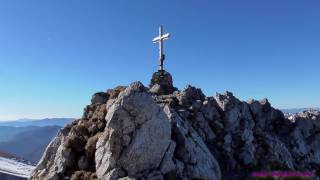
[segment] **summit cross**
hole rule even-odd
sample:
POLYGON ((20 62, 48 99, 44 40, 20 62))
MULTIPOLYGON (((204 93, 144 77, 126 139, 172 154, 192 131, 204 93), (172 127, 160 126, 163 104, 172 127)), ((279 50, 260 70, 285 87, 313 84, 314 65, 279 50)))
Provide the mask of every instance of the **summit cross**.
POLYGON ((169 33, 163 34, 163 26, 160 26, 159 29, 159 36, 155 37, 152 41, 155 43, 159 43, 159 70, 161 71, 165 70, 163 68, 163 63, 165 59, 165 55, 163 51, 163 41, 169 39, 170 35, 169 33))

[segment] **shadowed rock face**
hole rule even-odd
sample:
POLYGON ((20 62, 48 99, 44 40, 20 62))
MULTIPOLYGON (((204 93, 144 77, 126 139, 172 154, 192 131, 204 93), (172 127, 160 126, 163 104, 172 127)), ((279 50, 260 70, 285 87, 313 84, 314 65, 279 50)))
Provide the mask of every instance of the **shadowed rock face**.
MULTIPOLYGON (((249 179, 252 172, 257 171, 280 170, 319 171, 320 163, 320 114, 310 112, 296 115, 295 122, 284 117, 281 111, 274 109, 266 99, 260 101, 252 100, 245 102, 241 101, 228 92, 211 97, 206 97, 200 89, 190 86, 181 91, 165 90, 160 93, 155 93, 152 85, 150 89, 146 88, 139 81, 128 86, 93 95, 92 104, 87 106, 82 118, 65 127, 50 144, 30 179, 38 179, 45 180, 70 178, 75 179, 105 179, 109 180, 123 179, 144 179, 148 180, 177 179, 194 179, 207 180, 230 179, 249 179)), ((167 85, 173 88, 172 78, 167 85)))

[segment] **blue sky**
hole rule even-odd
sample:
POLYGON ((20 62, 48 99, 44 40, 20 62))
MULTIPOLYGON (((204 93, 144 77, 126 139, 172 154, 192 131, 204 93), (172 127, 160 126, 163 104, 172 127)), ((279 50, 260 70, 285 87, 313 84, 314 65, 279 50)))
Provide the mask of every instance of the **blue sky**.
POLYGON ((172 34, 172 38, 164 43, 166 56, 165 69, 173 75, 175 85, 180 89, 189 84, 200 87, 209 97, 217 92, 231 91, 242 100, 250 98, 260 99, 267 97, 276 108, 309 107, 320 106, 319 62, 320 58, 320 1, 316 0, 305 1, 287 0, 229 0, 225 1, 193 0, 136 1, 128 0, 115 0, 111 1, 95 0, 5 0, 0 3, 0 120, 22 118, 67 117, 81 117, 84 105, 89 104, 92 93, 121 85, 126 85, 138 79, 147 86, 153 72, 157 70, 157 46, 150 41, 158 34, 158 25, 163 24, 166 30, 172 34))

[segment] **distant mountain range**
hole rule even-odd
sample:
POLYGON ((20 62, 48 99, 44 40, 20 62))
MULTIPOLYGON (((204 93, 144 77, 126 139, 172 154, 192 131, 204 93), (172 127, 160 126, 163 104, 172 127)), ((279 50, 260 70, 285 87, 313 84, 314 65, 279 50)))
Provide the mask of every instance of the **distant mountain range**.
POLYGON ((287 113, 297 113, 302 112, 306 110, 314 109, 315 110, 319 110, 320 112, 320 108, 316 107, 314 108, 295 108, 285 109, 281 109, 282 112, 287 113))
POLYGON ((33 126, 35 127, 30 127, 30 130, 25 131, 15 135, 14 137, 10 138, 10 140, 3 142, 0 143, 0 151, 7 152, 11 153, 30 161, 35 164, 38 162, 45 149, 52 139, 57 133, 58 131, 61 127, 59 126, 53 126, 37 127, 33 126))
POLYGON ((0 121, 0 180, 17 180, 26 179, 26 177, 30 175, 29 169, 34 167, 29 165, 31 164, 35 165, 41 157, 47 146, 60 129, 66 125, 74 120, 73 118, 53 118, 51 119, 48 118, 44 119, 22 119, 10 121, 0 121))
POLYGON ((10 121, 0 121, 0 126, 21 127, 32 126, 59 126, 63 127, 74 120, 74 118, 47 118, 45 119, 22 119, 10 121))
POLYGON ((45 119, 21 119, 13 121, 4 121, 0 122, 0 152, 4 152, 6 153, 15 155, 31 162, 36 164, 39 160, 46 147, 52 139, 57 133, 59 129, 69 123, 74 119, 70 118, 55 118, 51 119, 47 118, 45 119))
POLYGON ((38 126, 32 126, 20 127, 4 126, 0 126, 0 143, 2 142, 6 142, 11 140, 15 138, 21 133, 25 132, 32 131, 39 128, 38 126))

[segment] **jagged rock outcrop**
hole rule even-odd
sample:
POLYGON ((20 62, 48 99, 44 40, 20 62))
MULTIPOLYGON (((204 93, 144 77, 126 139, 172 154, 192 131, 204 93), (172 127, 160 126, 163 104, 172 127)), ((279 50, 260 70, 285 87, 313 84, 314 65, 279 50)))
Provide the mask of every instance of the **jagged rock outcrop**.
POLYGON ((96 166, 96 171, 99 178, 104 179, 109 179, 107 177, 114 179, 122 178, 122 174, 137 178, 139 174, 143 175, 144 171, 157 169, 160 165, 162 159, 171 142, 171 127, 168 119, 163 111, 146 91, 144 86, 140 83, 134 83, 124 90, 110 108, 106 116, 106 127, 104 132, 97 142, 95 158, 96 166))
POLYGON ((82 118, 75 121, 61 130, 57 136, 50 144, 30 179, 52 180, 67 179, 93 179, 120 180, 141 179, 145 180, 180 179, 218 180, 223 179, 250 179, 251 172, 274 170, 309 171, 319 174, 320 160, 320 112, 305 112, 286 118, 282 112, 272 107, 267 99, 258 100, 240 101, 230 91, 223 94, 218 94, 214 97, 206 97, 200 89, 189 85, 181 91, 173 87, 171 74, 154 74, 149 88, 143 86, 140 82, 136 82, 127 87, 123 86, 94 94, 90 105, 86 107, 82 118))

